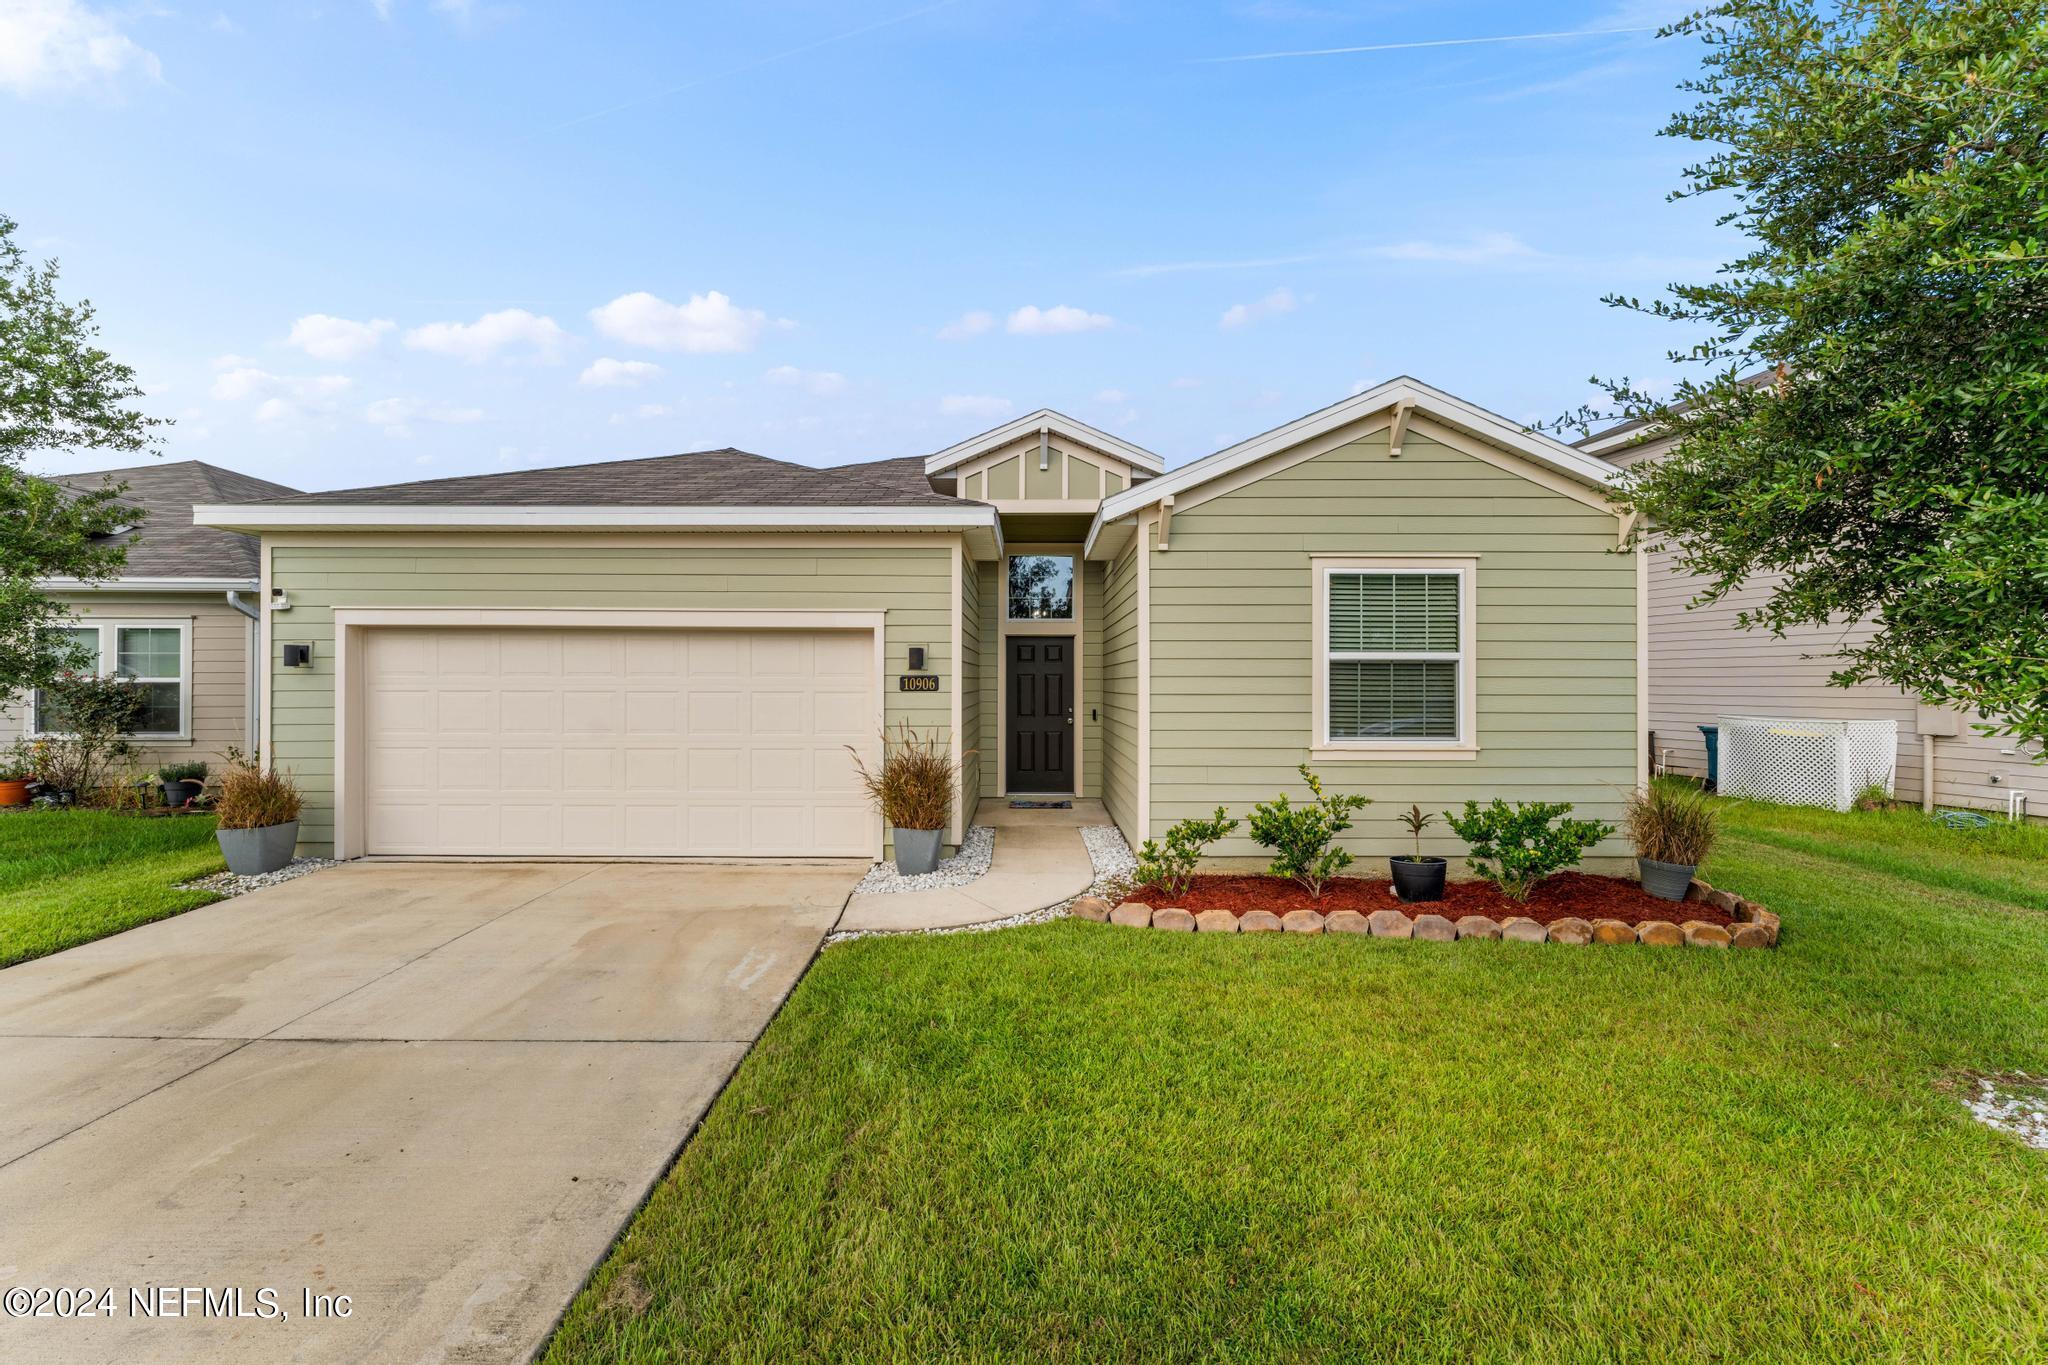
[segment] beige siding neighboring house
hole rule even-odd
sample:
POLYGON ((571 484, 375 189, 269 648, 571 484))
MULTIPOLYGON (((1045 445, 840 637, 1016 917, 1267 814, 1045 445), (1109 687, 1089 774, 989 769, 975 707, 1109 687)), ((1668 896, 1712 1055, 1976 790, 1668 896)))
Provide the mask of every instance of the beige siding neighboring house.
MULTIPOLYGON (((144 773, 166 763, 201 760, 216 764, 228 748, 256 748, 254 658, 256 596, 259 583, 257 538, 192 524, 193 506, 235 499, 292 495, 293 489, 195 461, 183 461, 87 474, 59 476, 51 480, 77 493, 125 483, 121 501, 148 513, 138 527, 120 536, 128 551, 121 578, 97 587, 53 580, 44 587, 73 612, 73 628, 102 669, 148 679, 153 709, 149 731, 136 735, 132 767, 144 773)), ((34 697, 0 714, 0 743, 39 732, 34 697)))
MULTIPOLYGON (((1797 719, 1894 720, 1899 731, 1895 791, 1899 799, 1925 806, 1955 806, 2007 811, 2014 791, 2029 795, 2028 814, 2048 816, 2048 770, 2034 763, 2035 749, 2008 738, 1988 738, 1973 728, 1970 717, 1953 709, 1928 707, 1901 689, 1873 683, 1842 689, 1829 683, 1839 649, 1868 639, 1870 628, 1862 624, 1792 630, 1782 637, 1739 627, 1738 616, 1766 601, 1774 579, 1763 575, 1710 605, 1691 607, 1704 582, 1678 568, 1675 550, 1649 551, 1651 741, 1660 769, 1705 777, 1705 740, 1698 727, 1726 715, 1756 715, 1797 719), (1932 764, 1931 798, 1925 775, 1932 764)), ((1674 448, 1673 438, 1640 440, 1641 426, 1632 424, 1580 441, 1578 447, 1621 468, 1655 460, 1674 448)))

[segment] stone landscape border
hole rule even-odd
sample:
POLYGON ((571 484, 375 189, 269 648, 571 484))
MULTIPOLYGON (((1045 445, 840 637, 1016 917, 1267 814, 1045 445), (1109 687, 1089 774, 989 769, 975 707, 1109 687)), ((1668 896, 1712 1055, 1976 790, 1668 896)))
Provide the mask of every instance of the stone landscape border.
POLYGON ((1164 931, 1243 933, 1282 932, 1315 935, 1327 932, 1444 942, 1473 938, 1576 945, 1637 943, 1659 947, 1774 948, 1779 943, 1780 917, 1761 906, 1694 878, 1685 899, 1705 903, 1735 918, 1732 928, 1697 920, 1681 922, 1646 921, 1637 926, 1615 919, 1562 918, 1546 925, 1528 917, 1510 916, 1498 921, 1486 916, 1468 915, 1455 920, 1428 912, 1413 917, 1392 908, 1367 914, 1344 909, 1327 915, 1301 908, 1281 914, 1256 909, 1241 916, 1227 910, 1193 912, 1177 907, 1155 907, 1135 901, 1115 906, 1101 896, 1081 896, 1069 909, 1072 917, 1127 927, 1148 927, 1164 931))

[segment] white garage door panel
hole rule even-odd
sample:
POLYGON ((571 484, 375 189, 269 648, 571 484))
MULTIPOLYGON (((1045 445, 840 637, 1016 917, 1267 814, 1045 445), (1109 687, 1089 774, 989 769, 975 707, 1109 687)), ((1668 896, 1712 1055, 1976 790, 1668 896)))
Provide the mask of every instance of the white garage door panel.
POLYGON ((865 632, 783 631, 392 629, 366 631, 363 644, 362 767, 367 852, 389 854, 689 856, 867 856, 875 851, 875 825, 846 746, 868 752, 876 742, 873 641, 865 632))

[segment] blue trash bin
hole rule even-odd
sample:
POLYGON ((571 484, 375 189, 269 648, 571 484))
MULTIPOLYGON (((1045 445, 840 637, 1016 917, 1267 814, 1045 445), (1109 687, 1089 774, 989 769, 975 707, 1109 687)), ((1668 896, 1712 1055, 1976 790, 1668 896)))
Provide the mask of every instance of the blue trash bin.
POLYGON ((1718 724, 1702 724, 1697 727, 1703 735, 1705 746, 1707 764, 1706 785, 1709 790, 1718 790, 1718 724))

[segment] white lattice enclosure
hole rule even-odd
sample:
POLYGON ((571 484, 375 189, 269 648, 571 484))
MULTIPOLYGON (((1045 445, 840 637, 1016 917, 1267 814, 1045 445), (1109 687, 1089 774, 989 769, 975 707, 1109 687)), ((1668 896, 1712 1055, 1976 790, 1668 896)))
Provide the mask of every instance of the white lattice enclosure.
POLYGON ((1893 720, 1824 720, 1739 716, 1719 717, 1719 789, 1728 795, 1847 811, 1859 793, 1874 784, 1892 795, 1897 754, 1897 722, 1893 720))

